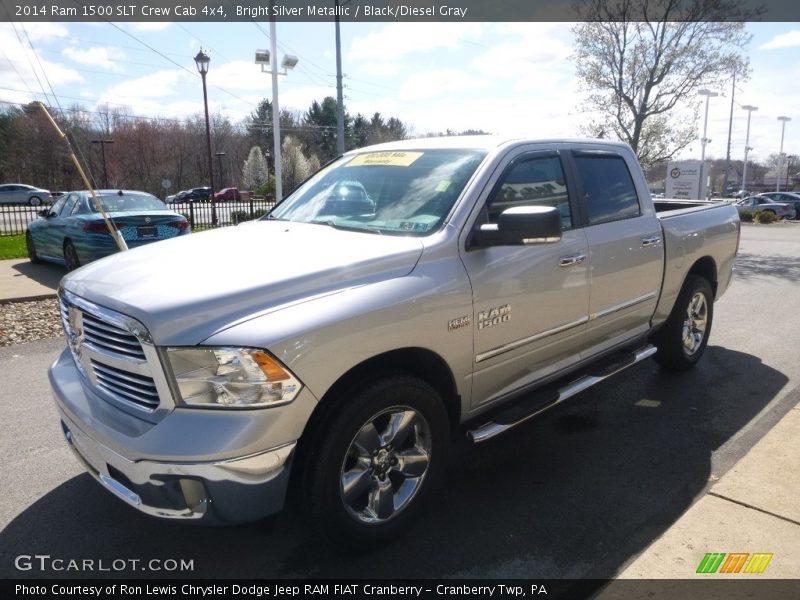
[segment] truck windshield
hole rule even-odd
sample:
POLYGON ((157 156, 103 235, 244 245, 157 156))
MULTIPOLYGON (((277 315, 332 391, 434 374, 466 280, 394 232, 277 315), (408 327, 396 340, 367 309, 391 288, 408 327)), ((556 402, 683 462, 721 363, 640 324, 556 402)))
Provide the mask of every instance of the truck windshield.
POLYGON ((289 196, 265 218, 280 219, 390 234, 420 236, 427 235, 440 227, 469 179, 485 156, 485 151, 453 149, 411 151, 367 152, 345 157, 324 168, 289 196))

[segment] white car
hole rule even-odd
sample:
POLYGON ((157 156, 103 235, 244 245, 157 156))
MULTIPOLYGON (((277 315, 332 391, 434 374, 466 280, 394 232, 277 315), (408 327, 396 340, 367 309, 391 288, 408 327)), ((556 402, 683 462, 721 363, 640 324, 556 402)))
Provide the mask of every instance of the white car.
POLYGON ((39 206, 45 203, 52 203, 52 197, 50 191, 23 184, 2 184, 0 187, 0 205, 13 205, 24 204, 32 206, 39 206))

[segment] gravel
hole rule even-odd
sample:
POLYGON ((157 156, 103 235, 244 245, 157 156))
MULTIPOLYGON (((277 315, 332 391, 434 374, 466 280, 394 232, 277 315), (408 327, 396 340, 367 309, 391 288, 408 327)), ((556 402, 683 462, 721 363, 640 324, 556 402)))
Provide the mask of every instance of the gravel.
POLYGON ((57 299, 48 299, 37 301, 0 303, 0 347, 63 335, 63 330, 59 314, 57 299))

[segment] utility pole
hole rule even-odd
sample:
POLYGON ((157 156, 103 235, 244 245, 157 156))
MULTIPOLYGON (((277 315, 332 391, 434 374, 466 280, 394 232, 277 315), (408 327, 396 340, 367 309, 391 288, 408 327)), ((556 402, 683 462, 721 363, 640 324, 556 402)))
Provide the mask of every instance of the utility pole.
POLYGON ((337 83, 337 152, 340 156, 345 151, 344 134, 344 118, 343 95, 341 56, 340 22, 339 15, 340 4, 339 0, 335 0, 335 31, 337 83))
POLYGON ((222 157, 227 154, 224 152, 216 152, 215 155, 218 160, 218 166, 219 188, 221 189, 225 187, 223 181, 224 181, 222 171, 222 157))
POLYGON ((100 144, 101 146, 102 161, 103 165, 104 181, 104 185, 105 189, 110 189, 109 186, 107 170, 106 162, 105 145, 108 144, 112 144, 115 142, 112 140, 92 140, 91 143, 94 144, 100 144))

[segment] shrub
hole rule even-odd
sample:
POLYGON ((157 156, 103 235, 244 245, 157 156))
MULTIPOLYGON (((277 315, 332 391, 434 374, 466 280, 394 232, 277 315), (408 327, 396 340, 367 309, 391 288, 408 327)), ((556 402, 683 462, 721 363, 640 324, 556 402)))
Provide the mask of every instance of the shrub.
MULTIPOLYGON (((231 213, 231 219, 233 223, 238 224, 238 223, 251 220, 251 217, 249 211, 235 211, 231 213)), ((268 212, 264 209, 260 209, 254 211, 252 219, 257 219, 264 215, 268 212)))
POLYGON ((757 221, 762 224, 767 224, 772 223, 778 220, 778 219, 775 213, 771 211, 759 211, 756 216, 757 221))
POLYGON ((740 215, 740 220, 743 222, 753 222, 754 218, 754 214, 752 212, 748 211, 741 211, 739 217, 740 215))

